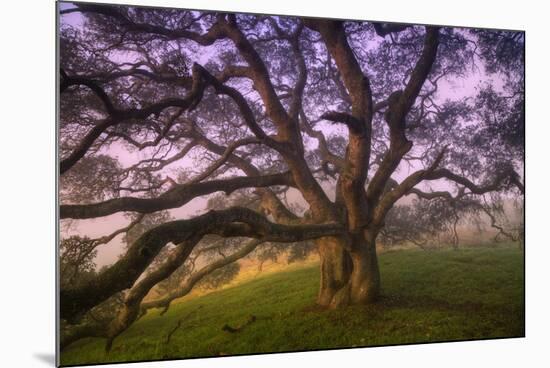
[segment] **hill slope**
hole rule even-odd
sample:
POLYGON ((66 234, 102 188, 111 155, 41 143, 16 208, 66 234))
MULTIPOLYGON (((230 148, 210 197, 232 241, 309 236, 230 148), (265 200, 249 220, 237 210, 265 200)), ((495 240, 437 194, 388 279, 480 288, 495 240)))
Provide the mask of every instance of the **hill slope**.
POLYGON ((117 339, 108 355, 104 354, 104 339, 84 339, 68 347, 62 354, 62 365, 107 362, 146 360, 302 350, 357 346, 369 346, 423 342, 524 336, 523 263, 523 253, 513 248, 469 248, 456 251, 446 250, 428 252, 417 250, 390 251, 379 256, 383 286, 383 298, 379 303, 365 307, 353 307, 335 311, 318 309, 314 306, 319 274, 317 265, 296 265, 287 271, 260 275, 234 286, 205 295, 184 299, 161 317, 158 311, 151 311, 117 339), (240 331, 232 333, 221 329, 227 324, 231 327, 245 326, 240 331), (169 343, 166 335, 172 332, 169 343), (247 325, 252 316, 256 318, 247 325), (175 329, 180 319, 181 326, 175 329))

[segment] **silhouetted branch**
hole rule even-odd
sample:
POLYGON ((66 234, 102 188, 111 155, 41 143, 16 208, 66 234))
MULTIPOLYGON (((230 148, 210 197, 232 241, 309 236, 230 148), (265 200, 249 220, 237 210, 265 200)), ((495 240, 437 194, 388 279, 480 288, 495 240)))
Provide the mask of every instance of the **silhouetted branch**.
POLYGON ((214 180, 197 183, 179 184, 155 198, 124 197, 111 199, 106 201, 92 204, 78 205, 60 205, 60 219, 69 218, 78 219, 95 218, 105 216, 119 212, 129 212, 150 213, 163 210, 180 207, 199 196, 213 193, 218 191, 222 191, 228 195, 238 189, 254 187, 265 187, 279 185, 293 185, 291 176, 287 173, 260 176, 248 176, 225 179, 214 180))
POLYGON ((255 238, 265 241, 294 242, 332 235, 341 234, 343 230, 342 226, 338 224, 306 225, 289 226, 272 223, 256 212, 245 208, 234 207, 226 210, 212 211, 205 214, 191 219, 168 222, 158 226, 146 232, 129 247, 127 253, 114 264, 101 273, 97 277, 74 288, 60 290, 60 312, 61 318, 72 320, 117 292, 131 287, 138 278, 164 246, 169 243, 179 244, 185 242, 189 242, 194 245, 203 235, 214 234, 226 237, 233 237, 238 236, 255 238))

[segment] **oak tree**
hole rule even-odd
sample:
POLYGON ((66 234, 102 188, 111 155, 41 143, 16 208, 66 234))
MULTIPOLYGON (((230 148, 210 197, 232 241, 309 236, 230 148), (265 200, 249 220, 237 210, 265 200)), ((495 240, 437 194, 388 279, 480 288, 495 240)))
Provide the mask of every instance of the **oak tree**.
MULTIPOLYGON (((87 313, 123 291, 122 307, 104 335, 111 341, 150 307, 168 307, 171 301, 185 293, 204 276, 247 255, 265 243, 314 242, 320 257, 320 287, 316 303, 334 308, 375 302, 381 296, 381 277, 378 266, 376 240, 385 227, 387 215, 401 198, 412 195, 425 200, 473 198, 493 191, 514 196, 523 196, 523 33, 513 32, 293 17, 234 14, 107 5, 77 4, 61 9, 59 80, 60 104, 60 219, 88 220, 126 212, 133 219, 126 231, 146 216, 183 207, 192 200, 218 193, 238 193, 254 202, 253 206, 231 205, 182 219, 167 219, 134 239, 117 262, 80 283, 63 285, 60 291, 60 313, 63 320, 77 324, 87 313), (161 299, 143 302, 146 295, 204 249, 203 237, 247 239, 223 250, 223 257, 215 258, 161 299), (286 197, 299 198, 307 208, 297 211, 286 197), (134 158, 129 165, 121 156, 134 158)), ((89 238, 82 242, 93 253, 89 238)))

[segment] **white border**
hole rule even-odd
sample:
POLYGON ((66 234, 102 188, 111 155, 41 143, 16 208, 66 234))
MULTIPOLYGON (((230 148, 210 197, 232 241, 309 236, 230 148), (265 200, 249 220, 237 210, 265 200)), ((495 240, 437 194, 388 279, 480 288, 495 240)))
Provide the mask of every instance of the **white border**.
MULTIPOLYGON (((548 261, 550 257, 546 231, 548 227, 547 154, 549 131, 548 117, 549 51, 548 12, 540 2, 460 0, 455 2, 408 0, 371 1, 341 0, 331 2, 284 0, 270 1, 246 0, 127 0, 134 4, 299 15, 369 19, 527 30, 527 50, 527 232, 527 339, 519 339, 406 346, 300 353, 117 365, 123 367, 292 367, 307 366, 330 367, 344 364, 377 366, 438 367, 517 367, 525 365, 548 366, 547 338, 550 321, 548 261)), ((2 114, 0 118, 1 198, 2 219, 0 227, 1 273, 0 329, 2 344, 1 365, 7 367, 53 366, 54 342, 54 247, 55 231, 54 108, 55 104, 54 77, 55 3, 50 0, 22 0, 3 3, 0 24, 1 30, 0 83, 2 114)))

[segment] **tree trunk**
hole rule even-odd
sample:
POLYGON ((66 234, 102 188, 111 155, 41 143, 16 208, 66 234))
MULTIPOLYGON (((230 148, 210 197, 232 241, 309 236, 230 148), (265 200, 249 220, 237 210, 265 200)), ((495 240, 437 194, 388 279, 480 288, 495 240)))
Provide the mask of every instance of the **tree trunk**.
POLYGON ((338 292, 348 284, 351 273, 352 265, 350 254, 344 248, 343 239, 332 237, 325 237, 317 240, 320 257, 320 286, 317 303, 322 306, 329 307, 338 292))
POLYGON ((380 277, 374 237, 366 239, 361 236, 352 246, 353 251, 347 251, 344 247, 344 239, 330 237, 319 239, 318 244, 321 262, 321 273, 320 288, 317 303, 322 306, 336 308, 359 304, 367 304, 377 300, 380 293, 380 277))
POLYGON ((378 262, 375 243, 374 241, 370 242, 366 241, 359 249, 353 251, 351 255, 353 263, 353 268, 350 281, 350 304, 366 304, 374 302, 378 299, 380 292, 380 278, 378 262))

